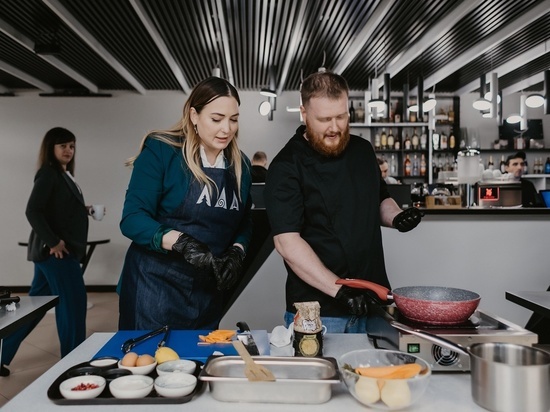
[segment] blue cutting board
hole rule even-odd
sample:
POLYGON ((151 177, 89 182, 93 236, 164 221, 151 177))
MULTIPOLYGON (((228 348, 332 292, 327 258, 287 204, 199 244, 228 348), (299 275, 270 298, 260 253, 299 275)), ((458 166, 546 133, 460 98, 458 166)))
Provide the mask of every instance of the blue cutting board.
MULTIPOLYGON (((212 330, 171 330, 165 346, 169 347, 175 350, 181 358, 196 360, 204 362, 215 351, 223 353, 225 355, 237 355, 236 351, 231 343, 227 344, 220 344, 198 345, 199 339, 198 335, 207 335, 212 330)), ((149 331, 127 331, 123 330, 117 332, 93 357, 113 356, 118 358, 122 358, 124 354, 121 349, 122 344, 129 339, 138 337, 147 333, 149 331)), ((138 354, 151 354, 153 357, 158 345, 164 334, 160 334, 154 337, 137 344, 132 350, 138 354)), ((258 347, 260 355, 270 355, 270 347, 268 335, 266 330, 253 330, 251 332, 258 347)))

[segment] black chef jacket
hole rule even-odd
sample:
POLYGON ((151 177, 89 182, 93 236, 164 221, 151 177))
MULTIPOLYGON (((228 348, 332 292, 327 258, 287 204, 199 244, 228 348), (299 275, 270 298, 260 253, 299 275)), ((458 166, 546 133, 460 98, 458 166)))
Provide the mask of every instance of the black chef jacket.
MULTIPOLYGON (((296 133, 274 159, 270 166, 266 184, 265 197, 268 216, 274 235, 296 231, 309 244, 326 267, 339 276, 365 279, 390 287, 386 273, 381 235, 380 202, 389 196, 386 185, 382 178, 372 145, 360 137, 352 135, 346 149, 339 157, 329 158, 321 155, 312 149, 304 137, 305 126, 300 126, 296 133)), ((320 301, 322 316, 348 316, 347 310, 334 299, 305 283, 285 263, 288 273, 286 285, 286 311, 297 312, 292 303, 306 301, 320 301)))

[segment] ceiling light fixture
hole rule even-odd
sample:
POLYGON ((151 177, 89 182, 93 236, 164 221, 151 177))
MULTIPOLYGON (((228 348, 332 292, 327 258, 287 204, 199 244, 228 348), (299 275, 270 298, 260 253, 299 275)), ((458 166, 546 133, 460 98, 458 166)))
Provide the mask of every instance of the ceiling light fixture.
POLYGON ((518 123, 522 120, 522 118, 519 114, 515 113, 513 114, 512 114, 506 118, 507 123, 513 124, 518 123))
POLYGON ((474 101, 472 105, 473 105, 474 109, 482 111, 489 110, 490 110, 492 105, 490 101, 484 97, 485 93, 485 75, 481 75, 480 78, 480 97, 474 101))
POLYGON ((436 107, 437 101, 434 93, 430 93, 427 100, 424 102, 423 106, 423 110, 424 112, 428 112, 432 110, 436 107))
POLYGON ((289 112, 299 112, 300 110, 300 108, 298 107, 292 107, 286 106, 286 111, 289 112))
MULTIPOLYGON (((491 92, 489 91, 490 92, 486 92, 484 96, 485 99, 491 102, 492 101, 491 96, 491 92)), ((501 100, 500 94, 499 96, 497 93, 497 104, 500 104, 501 100)))
POLYGON ((538 93, 528 95, 525 102, 526 106, 532 108, 537 108, 543 106, 545 101, 544 96, 538 93))
POLYGON ((266 100, 267 101, 262 101, 259 106, 259 111, 260 115, 265 116, 267 116, 271 111, 272 107, 270 102, 266 100))
POLYGON ((277 93, 273 90, 268 88, 263 88, 260 90, 260 94, 267 97, 277 97, 277 93))
POLYGON ((371 82, 371 98, 367 105, 371 110, 374 109, 378 112, 383 112, 385 109, 385 103, 379 96, 379 89, 377 75, 375 69, 375 76, 371 82))
POLYGON ((416 112, 414 113, 418 112, 418 104, 413 104, 409 106, 408 110, 411 112, 416 112))

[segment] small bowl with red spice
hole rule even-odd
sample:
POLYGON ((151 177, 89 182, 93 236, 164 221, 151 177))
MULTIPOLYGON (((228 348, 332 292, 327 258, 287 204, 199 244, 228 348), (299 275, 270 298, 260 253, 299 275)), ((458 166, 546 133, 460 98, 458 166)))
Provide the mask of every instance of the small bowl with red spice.
POLYGON ((102 393, 106 386, 106 380, 104 377, 96 375, 85 375, 69 378, 61 383, 59 389, 62 396, 67 399, 88 399, 97 397, 102 393))

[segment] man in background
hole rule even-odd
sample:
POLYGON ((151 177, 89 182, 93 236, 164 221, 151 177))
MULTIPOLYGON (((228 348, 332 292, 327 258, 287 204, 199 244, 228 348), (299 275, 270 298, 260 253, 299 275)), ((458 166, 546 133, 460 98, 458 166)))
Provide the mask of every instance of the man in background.
POLYGON ((387 160, 381 158, 377 158, 381 173, 381 177, 384 179, 387 184, 398 184, 399 182, 388 174, 389 170, 389 165, 387 161, 387 160))
POLYGON ((531 181, 522 178, 525 164, 526 156, 525 152, 521 151, 509 156, 506 161, 506 171, 509 175, 510 180, 521 182, 522 196, 522 207, 544 207, 544 203, 541 198, 536 189, 531 181))
POLYGON ((252 161, 252 168, 251 172, 252 178, 252 183, 261 183, 265 182, 267 173, 267 156, 265 152, 261 151, 257 151, 253 156, 252 161))

